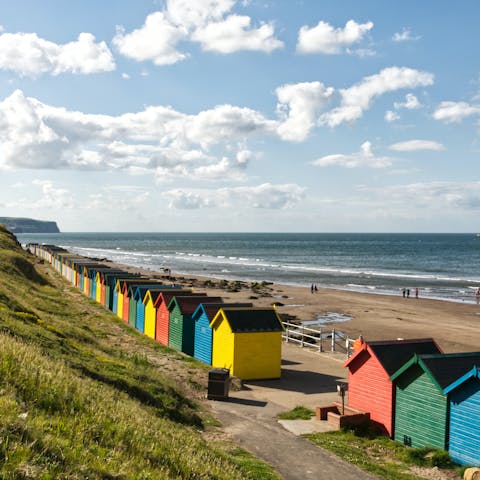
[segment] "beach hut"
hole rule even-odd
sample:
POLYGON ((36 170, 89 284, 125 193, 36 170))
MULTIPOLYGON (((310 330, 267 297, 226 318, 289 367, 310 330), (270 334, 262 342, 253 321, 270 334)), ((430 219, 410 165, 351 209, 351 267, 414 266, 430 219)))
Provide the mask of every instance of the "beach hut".
POLYGON ((284 327, 275 309, 271 308, 221 308, 214 317, 210 325, 213 331, 212 367, 227 368, 231 375, 246 380, 279 378, 281 374, 281 337, 284 327))
POLYGON ((156 309, 155 305, 158 298, 165 289, 159 289, 148 289, 143 299, 144 311, 144 333, 153 339, 155 339, 156 319, 156 309))
POLYGON ((176 296, 206 296, 206 293, 193 293, 191 289, 179 289, 181 288, 170 291, 161 293, 157 298, 155 303, 156 313, 156 318, 155 339, 162 344, 168 346, 170 313, 168 307, 172 298, 176 296))
POLYGON ((444 392, 447 387, 469 372, 476 365, 480 365, 480 352, 442 354, 420 355, 416 354, 390 377, 396 386, 396 398, 394 439, 409 446, 416 447, 428 446, 446 450, 448 446, 449 402, 449 394, 444 392))
POLYGON ((115 313, 114 308, 114 304, 116 310, 116 303, 115 286, 119 278, 120 279, 139 278, 139 275, 124 271, 118 272, 105 272, 103 275, 103 282, 105 285, 105 306, 115 313))
MULTIPOLYGON (((147 280, 138 282, 136 281, 132 283, 126 283, 127 291, 124 295, 124 307, 123 319, 133 327, 137 328, 136 322, 137 312, 137 304, 138 300, 142 301, 148 289, 162 289, 169 290, 177 287, 163 284, 154 280, 147 280), (138 289, 139 291, 138 297, 135 295, 138 289)), ((142 333, 144 328, 142 327, 142 333)))
POLYGON ((194 340, 195 326, 192 315, 200 303, 223 303, 222 297, 194 296, 175 296, 170 302, 168 308, 170 313, 169 328, 169 340, 168 345, 173 348, 179 350, 188 355, 193 356, 194 350, 194 340))
POLYGON ((348 405, 355 409, 370 413, 371 422, 382 432, 392 437, 394 425, 395 386, 389 378, 416 353, 421 354, 428 354, 441 353, 440 349, 433 339, 428 339, 391 340, 368 342, 362 342, 360 346, 348 360, 344 363, 344 367, 348 368, 348 405))
POLYGON ((159 281, 153 279, 145 278, 146 279, 133 280, 135 281, 123 280, 121 283, 121 290, 123 298, 123 308, 120 319, 121 318, 127 323, 129 323, 129 318, 131 294, 134 293, 134 289, 139 286, 143 285, 147 285, 151 288, 161 287, 164 285, 159 281), (133 286, 133 290, 130 290, 129 286, 133 286))
POLYGON ((480 374, 479 367, 476 365, 464 375, 453 382, 444 389, 444 393, 449 395, 450 416, 449 427, 449 454, 453 461, 462 465, 480 465, 480 374))
POLYGON ((193 356, 199 360, 209 365, 212 365, 212 355, 213 333, 210 324, 216 314, 220 308, 237 307, 252 307, 252 303, 201 303, 192 315, 195 327, 194 338, 194 347, 193 356))

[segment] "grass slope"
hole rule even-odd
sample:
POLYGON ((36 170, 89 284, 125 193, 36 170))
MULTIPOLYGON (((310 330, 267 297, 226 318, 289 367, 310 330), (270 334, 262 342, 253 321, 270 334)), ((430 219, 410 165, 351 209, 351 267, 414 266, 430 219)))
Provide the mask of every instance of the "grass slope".
POLYGON ((0 479, 85 479, 239 479, 278 478, 267 466, 226 442, 209 441, 204 429, 208 419, 192 399, 205 384, 206 369, 196 362, 161 346, 132 330, 116 317, 66 283, 51 267, 25 253, 10 233, 0 225, 0 479))

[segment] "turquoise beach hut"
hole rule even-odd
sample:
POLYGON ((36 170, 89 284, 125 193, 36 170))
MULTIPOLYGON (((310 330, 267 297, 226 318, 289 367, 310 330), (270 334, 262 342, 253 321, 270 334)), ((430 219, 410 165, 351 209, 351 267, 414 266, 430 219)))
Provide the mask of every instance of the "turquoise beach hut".
POLYGON ((480 375, 479 368, 476 364, 471 370, 457 380, 453 382, 444 389, 444 393, 449 395, 450 402, 449 441, 449 454, 453 461, 462 465, 480 465, 480 375))
POLYGON ((254 305, 250 303, 201 303, 196 309, 192 315, 195 327, 194 338, 194 347, 193 356, 199 360, 209 365, 213 364, 212 363, 213 333, 210 324, 216 314, 220 308, 235 307, 251 307, 254 305))

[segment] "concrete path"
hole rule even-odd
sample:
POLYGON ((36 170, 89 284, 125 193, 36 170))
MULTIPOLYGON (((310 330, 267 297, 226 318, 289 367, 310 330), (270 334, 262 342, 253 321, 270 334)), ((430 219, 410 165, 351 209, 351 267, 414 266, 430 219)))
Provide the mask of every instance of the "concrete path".
POLYGON ((337 381, 345 381, 345 372, 342 366, 343 357, 334 357, 316 354, 291 345, 284 344, 282 354, 282 379, 276 380, 245 382, 246 389, 238 391, 230 391, 229 401, 211 401, 210 404, 215 415, 222 423, 227 434, 243 447, 274 467, 285 480, 329 480, 339 478, 343 480, 371 480, 376 478, 347 463, 330 453, 314 445, 299 435, 313 431, 319 431, 329 427, 319 421, 283 422, 288 430, 278 422, 277 415, 300 405, 312 408, 338 400, 336 388, 337 381))

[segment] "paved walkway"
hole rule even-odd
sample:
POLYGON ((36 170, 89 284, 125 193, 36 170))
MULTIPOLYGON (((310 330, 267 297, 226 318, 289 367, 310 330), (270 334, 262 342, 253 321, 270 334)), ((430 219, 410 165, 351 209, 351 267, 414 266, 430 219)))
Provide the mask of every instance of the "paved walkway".
POLYGON ((346 372, 342 365, 343 357, 334 357, 324 354, 316 354, 292 345, 284 344, 282 354, 282 379, 276 380, 245 382, 246 390, 230 391, 229 400, 225 402, 215 401, 210 402, 215 415, 223 423, 225 431, 239 444, 274 467, 285 480, 329 480, 339 478, 343 480, 371 480, 376 478, 347 463, 330 453, 314 445, 299 435, 311 431, 325 429, 325 423, 316 420, 308 421, 283 422, 288 430, 277 421, 277 415, 300 405, 312 408, 338 400, 338 395, 336 389, 337 381, 346 381, 346 372))

